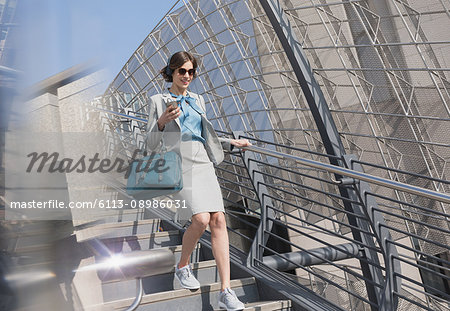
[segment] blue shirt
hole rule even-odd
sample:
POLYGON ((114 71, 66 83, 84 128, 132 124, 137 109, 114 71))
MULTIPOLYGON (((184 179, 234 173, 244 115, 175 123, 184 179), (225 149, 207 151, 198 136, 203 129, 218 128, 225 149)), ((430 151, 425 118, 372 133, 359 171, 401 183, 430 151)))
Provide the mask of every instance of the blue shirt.
POLYGON ((196 98, 190 97, 188 93, 187 96, 177 96, 172 93, 170 94, 175 97, 181 110, 181 114, 179 117, 181 128, 181 137, 183 141, 192 140, 200 141, 205 144, 205 140, 202 136, 202 125, 201 114, 203 113, 196 103, 196 98))

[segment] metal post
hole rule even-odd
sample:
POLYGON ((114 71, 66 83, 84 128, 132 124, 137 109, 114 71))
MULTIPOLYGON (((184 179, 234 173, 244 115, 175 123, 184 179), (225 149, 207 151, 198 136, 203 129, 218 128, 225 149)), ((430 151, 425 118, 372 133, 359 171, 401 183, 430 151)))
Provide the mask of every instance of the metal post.
MULTIPOLYGON (((377 203, 373 196, 369 195, 371 192, 370 185, 364 181, 359 181, 355 188, 356 199, 358 199, 364 203, 365 208, 364 213, 372 225, 372 229, 378 238, 378 242, 383 251, 386 270, 385 282, 386 286, 381 294, 380 300, 380 306, 379 310, 396 310, 398 302, 398 298, 393 297, 393 291, 398 292, 401 287, 401 278, 395 277, 395 274, 401 275, 401 268, 399 260, 394 258, 399 258, 396 247, 391 243, 392 239, 389 231, 386 227, 383 215, 379 212, 377 203)), ((358 163, 352 162, 357 158, 353 155, 346 155, 344 157, 347 167, 356 171, 363 172, 362 166, 358 163)))
MULTIPOLYGON (((265 185, 264 176, 258 173, 259 171, 257 164, 254 160, 256 159, 254 152, 246 151, 243 155, 244 164, 247 169, 250 178, 255 191, 257 194, 261 209, 260 222, 254 239, 247 258, 247 264, 253 267, 255 257, 262 262, 264 250, 260 248, 260 245, 266 246, 268 238, 266 231, 271 232, 273 225, 272 219, 274 219, 275 213, 272 209, 268 209, 267 206, 273 202, 268 195, 267 197, 268 191, 265 185)), ((241 131, 237 131, 232 134, 236 140, 238 139, 245 134, 241 131)))

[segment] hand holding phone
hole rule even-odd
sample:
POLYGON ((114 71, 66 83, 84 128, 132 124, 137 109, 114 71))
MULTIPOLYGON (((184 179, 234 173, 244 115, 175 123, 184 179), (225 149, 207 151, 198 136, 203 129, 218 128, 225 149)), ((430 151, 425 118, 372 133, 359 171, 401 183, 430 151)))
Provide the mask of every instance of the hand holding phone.
POLYGON ((171 102, 166 102, 165 104, 167 108, 159 118, 157 121, 158 127, 160 131, 164 130, 166 124, 171 121, 174 120, 179 117, 180 113, 180 109, 178 106, 178 102, 174 101, 169 101, 171 102))
POLYGON ((169 101, 171 102, 166 102, 166 107, 168 107, 172 106, 173 108, 177 108, 178 106, 178 102, 176 101, 169 101))

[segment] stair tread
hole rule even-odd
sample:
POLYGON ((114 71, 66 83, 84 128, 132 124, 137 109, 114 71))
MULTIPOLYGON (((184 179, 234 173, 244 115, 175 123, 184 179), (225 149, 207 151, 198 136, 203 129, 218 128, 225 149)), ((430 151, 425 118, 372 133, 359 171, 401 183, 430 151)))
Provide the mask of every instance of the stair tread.
POLYGON ((93 217, 93 219, 102 221, 100 222, 103 223, 116 223, 120 221, 119 219, 130 217, 133 217, 132 221, 137 220, 143 220, 145 216, 145 211, 141 210, 133 209, 120 209, 118 210, 107 210, 102 213, 99 213, 93 217))
MULTIPOLYGON (((108 223, 104 223, 96 224, 90 227, 89 227, 74 231, 77 237, 77 241, 80 242, 95 238, 99 238, 110 233, 115 230, 120 228, 135 227, 149 225, 155 225, 159 226, 161 223, 161 219, 144 219, 142 220, 138 220, 118 222, 108 223)), ((104 238, 112 238, 114 237, 109 237, 105 236, 104 238)))
MULTIPOLYGON (((157 249, 168 249, 174 252, 181 252, 182 248, 182 245, 174 245, 172 246, 167 246, 159 248, 157 249)), ((198 243, 195 249, 201 248, 201 245, 202 244, 198 243)))
MULTIPOLYGON (((176 245, 172 246, 163 247, 160 249, 164 249, 167 248, 176 252, 181 251, 182 249, 182 245, 176 245)), ((197 248, 201 248, 201 244, 199 242, 196 247, 197 248)))
MULTIPOLYGON (((142 298, 141 305, 179 298, 191 296, 199 295, 206 292, 218 292, 221 287, 221 282, 214 282, 216 283, 207 284, 202 286, 197 290, 179 289, 145 295, 142 298)), ((129 306, 133 302, 134 298, 128 298, 126 299, 119 300, 104 304, 105 310, 117 309, 121 309, 129 306)), ((256 284, 255 278, 251 277, 248 278, 238 279, 230 281, 230 287, 233 288, 243 286, 256 284)))
MULTIPOLYGON (((150 233, 144 234, 139 234, 135 235, 138 240, 149 239, 147 238, 164 237, 174 235, 178 235, 181 233, 177 230, 172 230, 168 231, 163 231, 150 233)), ((114 238, 107 238, 110 239, 116 239, 114 238)), ((119 236, 118 238, 120 238, 119 236)))
POLYGON ((125 221, 121 222, 109 223, 103 223, 97 224, 91 227, 82 229, 78 231, 76 232, 78 232, 91 229, 101 229, 114 228, 130 226, 135 225, 140 225, 156 223, 160 223, 162 221, 159 219, 143 219, 141 220, 125 221))
MULTIPOLYGON (((289 300, 277 300, 273 301, 260 301, 248 303, 245 304, 245 309, 243 310, 249 311, 253 310, 264 311, 269 311, 276 310, 280 308, 286 308, 291 307, 291 301, 289 300)), ((226 309, 214 309, 215 311, 224 310, 226 309)))
MULTIPOLYGON (((212 260, 202 261, 191 263, 193 271, 194 270, 203 269, 212 267, 216 266, 216 263, 214 259, 212 260)), ((180 252, 182 247, 181 245, 178 245, 174 246, 164 247, 160 249, 169 249, 175 252, 180 252)), ((124 282, 122 281, 112 280, 114 281, 108 281, 102 283, 104 284, 111 284, 120 282, 124 282)), ((175 269, 175 265, 171 272, 165 273, 162 274, 173 274, 175 269)), ((197 248, 201 247, 201 243, 197 243, 197 248)))
POLYGON ((16 254, 21 254, 39 252, 43 252, 51 250, 51 249, 53 246, 53 244, 49 243, 41 243, 43 244, 38 244, 27 246, 18 246, 14 249, 13 253, 16 254))

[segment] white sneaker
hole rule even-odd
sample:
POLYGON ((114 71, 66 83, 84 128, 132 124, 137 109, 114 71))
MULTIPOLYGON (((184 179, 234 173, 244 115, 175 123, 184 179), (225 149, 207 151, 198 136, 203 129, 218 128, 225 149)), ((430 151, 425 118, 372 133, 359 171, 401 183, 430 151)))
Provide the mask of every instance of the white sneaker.
POLYGON ((189 264, 179 269, 178 268, 178 264, 175 270, 175 276, 178 280, 183 288, 188 289, 198 289, 200 288, 200 284, 193 274, 192 270, 190 265, 189 264))
POLYGON ((227 288, 222 292, 220 292, 219 297, 219 308, 224 308, 229 311, 244 310, 245 306, 237 297, 234 291, 229 288, 227 288))

